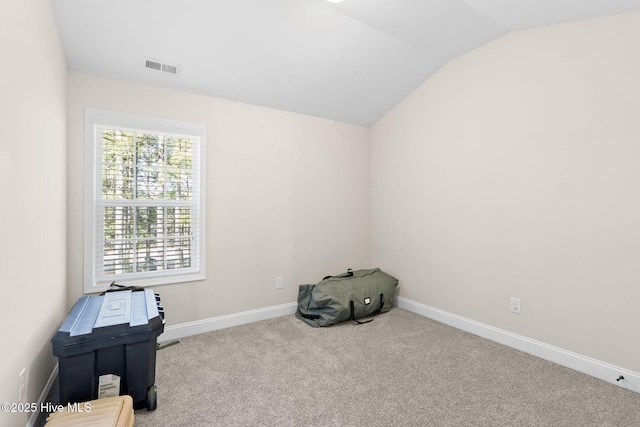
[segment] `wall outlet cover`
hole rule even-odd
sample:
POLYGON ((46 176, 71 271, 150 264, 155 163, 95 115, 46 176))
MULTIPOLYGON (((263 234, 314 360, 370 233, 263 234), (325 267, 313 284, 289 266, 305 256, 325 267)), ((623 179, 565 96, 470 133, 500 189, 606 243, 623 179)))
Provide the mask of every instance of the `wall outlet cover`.
POLYGON ((24 403, 26 398, 27 392, 27 373, 26 368, 24 368, 20 371, 19 376, 19 386, 18 384, 19 390, 18 400, 20 403, 24 403))
POLYGON ((517 298, 511 297, 511 311, 515 313, 520 314, 521 312, 521 302, 519 298, 517 298))

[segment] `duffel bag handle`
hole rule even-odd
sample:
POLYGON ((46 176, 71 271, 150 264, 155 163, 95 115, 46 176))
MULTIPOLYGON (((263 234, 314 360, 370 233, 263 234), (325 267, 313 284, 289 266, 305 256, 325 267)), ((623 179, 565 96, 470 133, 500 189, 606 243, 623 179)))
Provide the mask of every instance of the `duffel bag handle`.
POLYGON ((350 313, 351 315, 349 319, 353 319, 356 323, 357 324, 363 324, 368 323, 374 320, 374 317, 382 311, 384 304, 384 294, 380 294, 380 304, 378 310, 376 310, 373 314, 371 319, 364 321, 360 321, 355 318, 355 311, 354 302, 352 299, 350 302, 350 313))
POLYGON ((334 277, 339 278, 348 277, 352 277, 353 275, 353 271, 350 267, 347 271, 347 273, 340 275, 336 276, 332 276, 330 275, 323 278, 322 280, 326 280, 326 279, 334 277))

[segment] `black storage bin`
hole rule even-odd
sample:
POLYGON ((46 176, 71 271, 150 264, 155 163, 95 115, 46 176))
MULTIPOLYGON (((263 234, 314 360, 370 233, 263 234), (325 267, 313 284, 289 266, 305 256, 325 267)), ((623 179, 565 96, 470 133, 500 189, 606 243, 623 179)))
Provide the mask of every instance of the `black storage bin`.
POLYGON ((84 296, 78 300, 52 340, 53 354, 59 358, 59 391, 61 404, 87 401, 116 394, 127 394, 132 396, 136 410, 145 407, 149 410, 155 410, 157 403, 157 396, 155 382, 156 348, 157 338, 164 330, 164 316, 159 296, 150 290, 130 291, 109 292, 99 296, 84 296))

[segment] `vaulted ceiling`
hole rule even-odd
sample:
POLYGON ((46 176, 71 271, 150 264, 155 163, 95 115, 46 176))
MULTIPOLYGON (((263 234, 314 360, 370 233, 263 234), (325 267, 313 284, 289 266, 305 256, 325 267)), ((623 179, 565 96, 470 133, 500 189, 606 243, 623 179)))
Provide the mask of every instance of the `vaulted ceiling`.
POLYGON ((315 0, 51 0, 69 69, 125 80, 191 92, 363 125, 370 126, 448 61, 509 32, 614 14, 640 10, 640 0, 348 0, 338 3, 315 0), (145 67, 147 60, 176 67, 177 74, 145 67))

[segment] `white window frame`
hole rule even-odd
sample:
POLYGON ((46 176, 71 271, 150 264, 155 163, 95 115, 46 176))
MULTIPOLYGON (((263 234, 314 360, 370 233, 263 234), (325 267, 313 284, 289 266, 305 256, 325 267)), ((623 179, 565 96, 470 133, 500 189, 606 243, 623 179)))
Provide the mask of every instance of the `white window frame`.
POLYGON ((206 125, 137 115, 100 109, 85 108, 85 189, 84 212, 84 289, 85 293, 101 292, 109 288, 110 283, 114 281, 119 284, 129 286, 153 286, 201 280, 206 279, 206 164, 206 125), (199 138, 199 145, 193 153, 194 198, 198 198, 199 208, 196 213, 196 223, 192 223, 195 236, 195 253, 190 268, 136 273, 129 274, 129 278, 118 278, 119 275, 105 276, 105 280, 98 280, 97 273, 97 240, 97 232, 99 225, 97 216, 98 200, 103 196, 99 192, 98 179, 101 184, 101 155, 98 151, 97 128, 104 126, 136 131, 182 135, 199 138))

